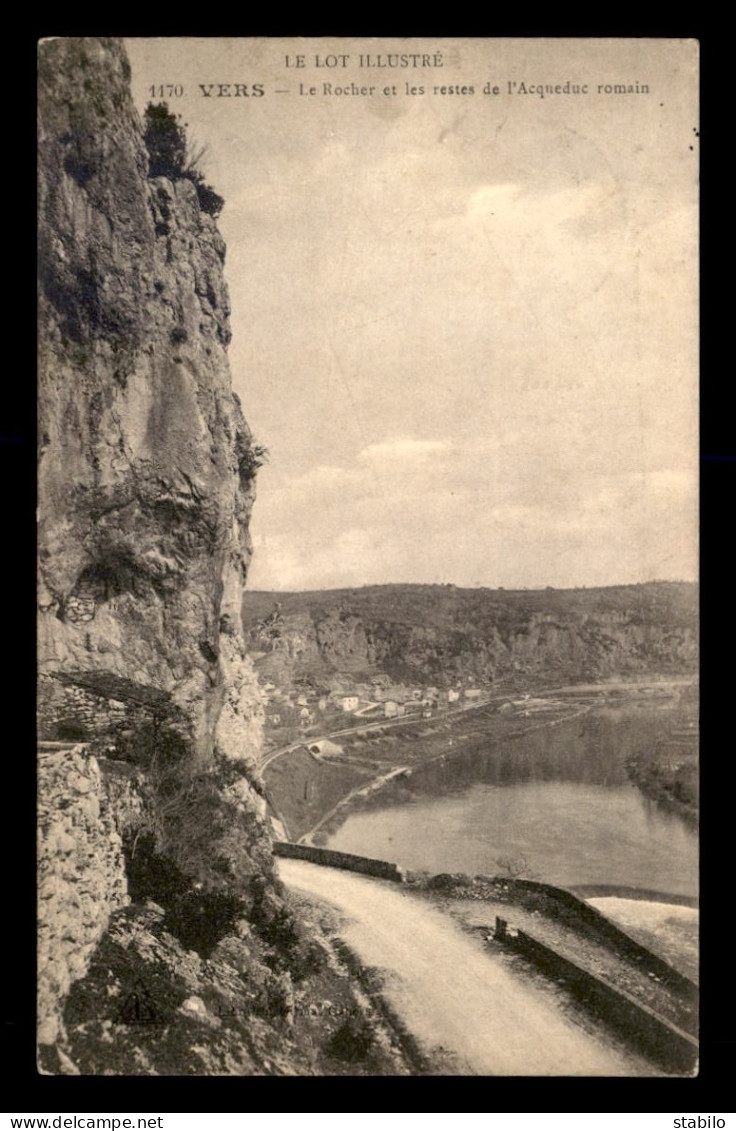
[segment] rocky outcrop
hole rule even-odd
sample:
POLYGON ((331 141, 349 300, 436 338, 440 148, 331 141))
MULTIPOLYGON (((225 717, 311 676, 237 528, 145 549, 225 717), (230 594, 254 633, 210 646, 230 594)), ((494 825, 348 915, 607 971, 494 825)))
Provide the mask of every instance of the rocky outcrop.
POLYGON ((72 754, 44 756, 40 783, 42 1044, 52 1044, 60 1031, 58 1015, 70 986, 83 977, 111 916, 129 897, 131 861, 145 842, 164 899, 183 884, 191 896, 217 885, 244 899, 254 876, 271 878, 271 854, 259 773, 262 705, 240 623, 240 604, 251 553, 249 526, 257 464, 253 441, 232 385, 228 361, 229 299, 223 273, 225 245, 212 217, 201 209, 195 185, 188 179, 150 178, 141 124, 129 94, 129 65, 120 41, 104 38, 43 40, 39 50, 39 565, 38 588, 39 727, 41 740, 82 743, 72 754), (139 805, 131 807, 101 779, 94 754, 121 759, 140 775, 139 805), (162 873, 175 878, 166 890, 162 873))

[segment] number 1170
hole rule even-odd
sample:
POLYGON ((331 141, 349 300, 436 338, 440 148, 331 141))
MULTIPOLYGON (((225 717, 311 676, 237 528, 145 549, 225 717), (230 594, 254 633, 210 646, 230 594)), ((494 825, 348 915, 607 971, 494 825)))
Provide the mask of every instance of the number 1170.
POLYGON ((151 98, 163 98, 167 97, 171 98, 175 97, 178 98, 183 96, 184 90, 182 84, 161 84, 157 85, 151 85, 149 88, 151 98))

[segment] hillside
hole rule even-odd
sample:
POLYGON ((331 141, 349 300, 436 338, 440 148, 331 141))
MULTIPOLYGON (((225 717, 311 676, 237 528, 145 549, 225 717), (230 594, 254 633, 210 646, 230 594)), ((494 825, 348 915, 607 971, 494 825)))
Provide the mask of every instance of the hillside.
POLYGON ((288 593, 248 592, 242 602, 243 627, 260 669, 279 664, 292 679, 310 675, 318 680, 338 671, 363 679, 381 671, 396 681, 422 681, 446 687, 460 681, 546 680, 593 679, 647 672, 686 673, 694 671, 697 659, 697 586, 688 583, 654 582, 648 584, 591 589, 553 590, 460 589, 449 585, 385 585, 360 589, 288 593))

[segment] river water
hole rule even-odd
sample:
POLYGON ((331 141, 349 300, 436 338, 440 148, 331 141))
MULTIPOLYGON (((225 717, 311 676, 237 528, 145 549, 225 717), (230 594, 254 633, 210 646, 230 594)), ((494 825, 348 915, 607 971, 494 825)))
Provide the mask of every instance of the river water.
POLYGON ((697 894, 698 862, 697 834, 678 817, 664 811, 627 780, 625 758, 647 749, 678 722, 672 705, 635 705, 602 709, 478 750, 454 754, 450 749, 444 760, 416 769, 411 777, 392 783, 354 812, 329 839, 328 847, 396 862, 409 869, 495 875, 509 867, 530 877, 565 886, 588 884, 617 885, 693 896, 697 894))

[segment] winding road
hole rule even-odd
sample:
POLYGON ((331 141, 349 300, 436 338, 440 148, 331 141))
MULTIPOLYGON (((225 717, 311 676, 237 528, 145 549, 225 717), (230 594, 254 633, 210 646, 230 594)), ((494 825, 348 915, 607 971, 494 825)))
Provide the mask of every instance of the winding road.
POLYGON ((563 1014, 552 994, 510 972, 502 957, 489 952, 480 941, 464 933, 448 915, 391 883, 297 860, 278 859, 278 872, 287 886, 332 904, 346 917, 339 933, 365 966, 379 967, 386 978, 382 994, 433 1062, 447 1064, 447 1072, 472 1075, 623 1076, 649 1074, 641 1062, 606 1045, 604 1038, 584 1030, 563 1014))

